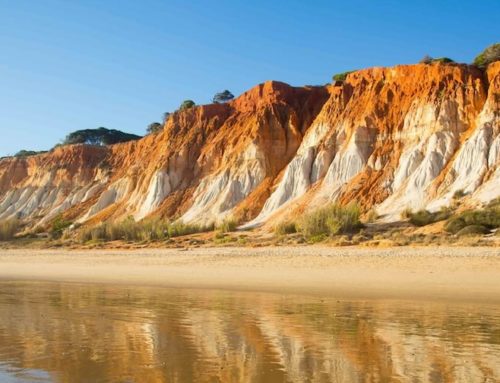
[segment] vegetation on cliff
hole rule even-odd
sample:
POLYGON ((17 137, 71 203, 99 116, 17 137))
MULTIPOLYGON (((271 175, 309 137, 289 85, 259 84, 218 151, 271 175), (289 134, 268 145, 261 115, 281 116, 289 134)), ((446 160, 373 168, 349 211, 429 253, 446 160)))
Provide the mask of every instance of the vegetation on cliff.
MULTIPOLYGON (((337 85, 322 87, 295 87, 273 81, 258 85, 227 105, 196 105, 188 99, 177 112, 149 125, 149 133, 163 132, 157 139, 147 138, 136 145, 118 145, 110 149, 87 145, 69 146, 73 143, 99 145, 123 142, 131 137, 113 137, 113 131, 103 128, 72 132, 65 142, 66 146, 29 160, 7 159, 0 162, 0 218, 23 217, 23 234, 43 228, 46 236, 55 241, 73 240, 78 236, 105 241, 161 241, 210 229, 198 223, 222 222, 213 234, 221 242, 242 234, 236 227, 264 227, 253 232, 264 232, 284 217, 288 220, 276 226, 276 235, 311 242, 345 237, 362 243, 374 227, 387 228, 383 222, 396 223, 402 210, 408 207, 424 210, 408 210, 398 229, 419 233, 433 232, 447 238, 463 235, 492 235, 497 226, 497 212, 488 207, 478 212, 466 211, 498 196, 499 136, 494 124, 497 105, 500 63, 493 63, 486 72, 465 64, 442 65, 450 60, 427 58, 425 64, 379 67, 336 75, 337 85), (84 225, 78 228, 63 220, 48 222, 44 217, 53 217, 60 213, 74 221, 84 225), (320 199, 333 204, 312 212, 320 199), (360 219, 360 209, 349 201, 359 201, 364 213, 360 219), (452 207, 437 211, 433 210, 442 204, 452 207), (163 217, 164 221, 150 221, 151 217, 163 217), (238 220, 221 221, 231 215, 238 220), (122 220, 128 216, 140 221, 122 220)), ((232 98, 228 91, 213 100, 217 103, 232 98)), ((37 152, 23 151, 18 156, 28 156, 37 152)))
POLYGON ((338 73, 333 75, 332 77, 333 81, 344 82, 349 74, 354 72, 356 71, 346 71, 344 72, 338 73))
POLYGON ((33 156, 35 155, 47 153, 47 151, 41 151, 23 150, 19 150, 14 156, 14 157, 21 158, 33 156))
POLYGON ((455 61, 450 58, 446 57, 442 57, 434 58, 428 55, 425 55, 420 61, 420 63, 426 64, 439 63, 445 63, 443 64, 450 63, 455 63, 453 62, 455 61))
POLYGON ((196 105, 194 101, 189 99, 182 102, 179 108, 180 111, 192 108, 193 107, 196 105))
POLYGON ((101 127, 100 128, 94 129, 77 130, 67 135, 65 139, 62 143, 64 145, 78 144, 101 145, 110 145, 118 143, 127 142, 133 140, 137 140, 141 138, 141 136, 123 132, 118 130, 101 127))
POLYGON ((476 57, 473 64, 481 68, 485 68, 490 64, 496 61, 500 61, 500 43, 496 43, 488 47, 476 57))
POLYGON ((152 122, 154 123, 150 123, 147 128, 147 133, 150 134, 155 134, 162 130, 163 126, 161 123, 157 122, 152 122))
POLYGON ((234 99, 234 95, 228 90, 224 90, 223 92, 217 93, 214 95, 213 99, 213 103, 224 103, 234 99))

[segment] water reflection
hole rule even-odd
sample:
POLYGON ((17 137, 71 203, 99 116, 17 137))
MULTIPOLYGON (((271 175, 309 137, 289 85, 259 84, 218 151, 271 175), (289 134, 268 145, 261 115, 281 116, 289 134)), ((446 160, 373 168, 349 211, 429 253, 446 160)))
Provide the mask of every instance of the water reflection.
POLYGON ((500 307, 388 302, 347 302, 329 298, 288 296, 212 291, 195 291, 115 286, 0 282, 0 382, 15 382, 199 382, 500 382, 500 307))

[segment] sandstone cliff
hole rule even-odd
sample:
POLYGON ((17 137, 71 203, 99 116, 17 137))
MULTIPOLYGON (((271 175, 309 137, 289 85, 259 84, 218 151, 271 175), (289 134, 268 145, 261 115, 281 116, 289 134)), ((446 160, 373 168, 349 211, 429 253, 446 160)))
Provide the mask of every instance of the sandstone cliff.
POLYGON ((48 153, 25 158, 7 158, 0 161, 0 219, 19 217, 35 225, 45 224, 61 213, 73 221, 90 224, 132 216, 138 220, 152 215, 203 223, 216 222, 233 215, 249 226, 276 221, 335 200, 345 203, 356 199, 365 209, 374 208, 388 220, 396 220, 404 208, 436 210, 451 203, 454 192, 461 190, 467 194, 468 204, 479 204, 500 196, 500 61, 483 72, 472 66, 440 63, 365 69, 349 74, 346 81, 323 87, 295 88, 279 82, 267 82, 252 89, 228 104, 205 105, 174 113, 161 132, 136 141, 104 147, 79 145, 60 147, 48 153))

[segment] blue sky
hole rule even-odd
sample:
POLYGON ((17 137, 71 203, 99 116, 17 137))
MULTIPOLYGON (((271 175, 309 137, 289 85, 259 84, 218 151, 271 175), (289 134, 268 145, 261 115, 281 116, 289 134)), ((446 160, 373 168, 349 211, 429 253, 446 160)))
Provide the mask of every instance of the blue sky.
POLYGON ((281 80, 294 85, 323 84, 330 81, 332 74, 350 69, 417 62, 424 54, 449 57, 461 62, 469 62, 485 47, 500 40, 500 1, 319 1, 270 1, 144 0, 140 1, 112 0, 61 1, 57 0, 0 0, 0 156, 14 153, 21 149, 49 149, 71 131, 102 126, 144 135, 147 123, 160 120, 163 112, 175 110, 182 100, 190 98, 199 103, 209 103, 214 93, 228 88, 236 95, 265 80, 281 80))

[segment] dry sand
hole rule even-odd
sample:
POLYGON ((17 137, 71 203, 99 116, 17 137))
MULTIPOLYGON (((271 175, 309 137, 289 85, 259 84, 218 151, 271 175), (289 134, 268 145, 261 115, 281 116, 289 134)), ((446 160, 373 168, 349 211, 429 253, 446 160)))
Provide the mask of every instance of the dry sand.
POLYGON ((231 248, 204 248, 185 250, 168 249, 126 250, 0 250, 0 280, 41 280, 70 282, 115 283, 151 285, 185 288, 207 288, 321 294, 344 298, 369 299, 401 299, 452 300, 500 303, 500 248, 421 247, 381 248, 334 248, 310 246, 304 247, 231 248))

